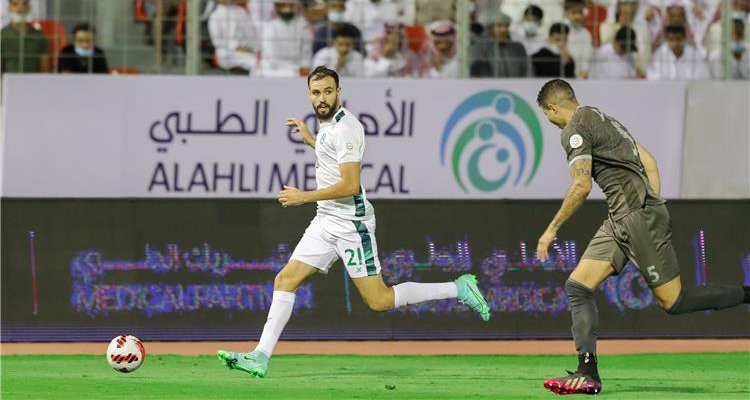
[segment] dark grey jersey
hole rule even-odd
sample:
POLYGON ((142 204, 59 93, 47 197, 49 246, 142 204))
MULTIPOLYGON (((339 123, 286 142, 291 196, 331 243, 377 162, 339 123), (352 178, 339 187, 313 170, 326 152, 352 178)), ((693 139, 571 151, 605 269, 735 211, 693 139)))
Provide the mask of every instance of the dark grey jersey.
POLYGON ((653 192, 638 153, 635 141, 625 127, 616 120, 593 107, 581 106, 576 111, 572 119, 562 131, 561 139, 570 165, 580 159, 592 159, 592 177, 606 195, 610 215, 617 220, 632 211, 640 209, 647 204, 663 204, 665 200, 653 192))

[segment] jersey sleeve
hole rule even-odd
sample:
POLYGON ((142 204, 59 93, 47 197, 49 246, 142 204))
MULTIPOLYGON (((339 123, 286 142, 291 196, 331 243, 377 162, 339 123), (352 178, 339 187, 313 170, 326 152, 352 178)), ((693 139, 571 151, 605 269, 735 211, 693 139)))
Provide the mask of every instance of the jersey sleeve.
POLYGON ((586 127, 584 122, 585 118, 574 118, 563 131, 562 138, 562 144, 566 152, 569 165, 581 159, 592 159, 592 138, 589 131, 586 127))
POLYGON ((364 141, 364 131, 362 127, 354 127, 342 124, 339 124, 334 130, 334 143, 337 162, 340 164, 352 162, 362 162, 364 141))

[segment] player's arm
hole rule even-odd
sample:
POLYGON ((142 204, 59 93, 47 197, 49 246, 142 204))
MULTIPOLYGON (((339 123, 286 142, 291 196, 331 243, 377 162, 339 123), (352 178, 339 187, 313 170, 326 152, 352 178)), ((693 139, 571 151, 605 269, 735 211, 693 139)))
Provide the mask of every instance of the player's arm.
POLYGON ((287 118, 286 126, 295 128, 293 131, 299 133, 304 143, 313 148, 315 148, 316 139, 309 131, 304 121, 300 120, 296 118, 287 118))
POLYGON ((660 194, 660 177, 658 169, 657 162, 654 156, 644 147, 638 143, 635 143, 642 163, 645 169, 646 174, 649 180, 651 186, 654 191, 657 195, 660 194))
POLYGON ((546 261, 548 257, 548 247, 556 236, 559 229, 580 207, 586 199, 592 188, 592 158, 583 158, 574 161, 570 166, 570 172, 573 180, 566 194, 562 204, 559 210, 539 240, 537 249, 538 257, 541 261, 546 261))
POLYGON ((349 197, 358 194, 360 190, 360 178, 361 162, 347 162, 339 165, 341 180, 335 184, 323 189, 308 191, 302 191, 293 187, 285 186, 278 196, 278 200, 284 207, 291 206, 298 206, 307 203, 349 197))

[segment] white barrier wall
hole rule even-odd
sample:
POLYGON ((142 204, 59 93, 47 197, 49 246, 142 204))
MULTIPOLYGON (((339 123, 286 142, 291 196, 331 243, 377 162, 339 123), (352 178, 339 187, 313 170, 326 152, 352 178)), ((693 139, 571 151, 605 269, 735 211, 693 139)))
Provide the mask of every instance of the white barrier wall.
MULTIPOLYGON (((304 117, 311 127, 315 124, 304 80, 256 80, 235 77, 91 76, 4 75, 5 128, 3 197, 247 197, 274 198, 283 185, 314 189, 314 153, 287 131, 285 117, 304 117)), ((341 85, 345 106, 358 116, 367 130, 367 151, 362 173, 365 186, 372 198, 444 198, 448 199, 561 198, 571 182, 558 131, 536 107, 536 95, 544 80, 509 81, 359 80, 344 79, 341 85)), ((620 120, 636 138, 656 155, 661 165, 663 194, 670 198, 679 197, 686 84, 677 82, 576 82, 574 87, 582 104, 595 106, 620 120)))
POLYGON ((698 82, 690 83, 688 92, 685 139, 682 198, 750 198, 750 82, 732 81, 734 82, 698 82))

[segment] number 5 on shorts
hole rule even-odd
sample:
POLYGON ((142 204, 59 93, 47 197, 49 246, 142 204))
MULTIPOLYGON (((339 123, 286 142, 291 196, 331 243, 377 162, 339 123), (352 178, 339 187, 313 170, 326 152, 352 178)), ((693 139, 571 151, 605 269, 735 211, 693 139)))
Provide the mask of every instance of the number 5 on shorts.
POLYGON ((347 266, 350 266, 363 265, 363 258, 362 249, 357 247, 356 252, 357 258, 357 262, 355 262, 355 250, 353 249, 346 249, 345 252, 349 257, 348 261, 346 263, 347 266))
POLYGON ((647 268, 648 275, 651 277, 651 283, 656 283, 658 280, 659 282, 660 277, 659 273, 655 271, 656 266, 653 266, 653 265, 647 268))

